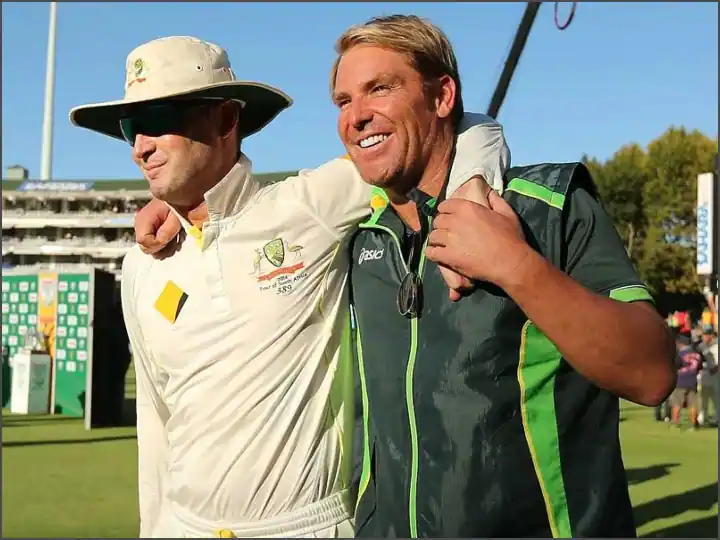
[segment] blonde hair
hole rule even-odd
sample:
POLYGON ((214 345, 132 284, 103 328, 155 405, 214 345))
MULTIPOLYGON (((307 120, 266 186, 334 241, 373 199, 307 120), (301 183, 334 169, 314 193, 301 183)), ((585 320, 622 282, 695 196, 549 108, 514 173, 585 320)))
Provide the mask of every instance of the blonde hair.
POLYGON ((414 69, 422 76, 426 83, 430 83, 445 75, 451 76, 456 86, 456 94, 452 117, 456 127, 464 113, 458 64, 453 48, 444 32, 429 21, 413 15, 397 15, 372 18, 364 24, 351 27, 340 36, 336 43, 335 50, 338 55, 332 67, 330 82, 331 93, 334 90, 339 64, 344 54, 353 47, 360 45, 372 45, 389 49, 407 55, 414 69))

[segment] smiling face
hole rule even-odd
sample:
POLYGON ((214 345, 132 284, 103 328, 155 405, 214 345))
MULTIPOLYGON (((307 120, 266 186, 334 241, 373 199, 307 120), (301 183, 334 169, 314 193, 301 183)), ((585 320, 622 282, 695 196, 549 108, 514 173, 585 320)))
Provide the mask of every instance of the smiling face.
POLYGON ((121 123, 132 146, 132 158, 148 182, 151 195, 178 208, 192 207, 202 202, 204 193, 223 177, 218 168, 224 160, 223 156, 227 151, 227 142, 237 122, 237 117, 232 104, 227 102, 222 104, 161 104, 156 107, 138 111, 121 123))
POLYGON ((376 186, 391 189, 400 185, 419 182, 434 152, 440 151, 437 144, 452 128, 451 114, 455 97, 455 82, 447 75, 429 82, 414 68, 408 55, 381 46, 361 44, 346 50, 339 61, 334 81, 333 100, 339 109, 338 133, 350 156, 365 181, 376 186))
POLYGON ((198 198, 198 194, 192 189, 193 181, 198 184, 199 177, 211 158, 212 153, 210 145, 176 134, 166 134, 156 137, 138 134, 133 147, 133 159, 142 172, 148 183, 151 194, 156 198, 178 206, 190 206, 193 200, 198 198))

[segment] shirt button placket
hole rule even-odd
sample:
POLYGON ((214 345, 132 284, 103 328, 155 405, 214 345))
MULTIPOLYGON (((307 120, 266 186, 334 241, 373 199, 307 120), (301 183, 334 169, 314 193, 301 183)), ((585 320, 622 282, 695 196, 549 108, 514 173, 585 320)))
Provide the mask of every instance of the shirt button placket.
POLYGON ((210 291, 211 303, 213 307, 221 312, 230 312, 230 304, 226 294, 220 261, 219 244, 218 240, 219 234, 218 226, 214 224, 210 224, 205 227, 204 233, 206 237, 204 240, 205 247, 203 255, 208 290, 210 291))

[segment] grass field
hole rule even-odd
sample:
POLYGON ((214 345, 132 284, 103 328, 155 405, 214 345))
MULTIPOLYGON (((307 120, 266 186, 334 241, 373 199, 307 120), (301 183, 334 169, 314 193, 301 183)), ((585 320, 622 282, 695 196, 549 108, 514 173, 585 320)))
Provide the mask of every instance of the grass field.
MULTIPOLYGON (((91 537, 120 538, 136 537, 138 528, 136 486, 136 444, 133 428, 104 429, 85 432, 80 421, 47 417, 10 416, 3 413, 2 434, 2 537, 91 537)), ((713 428, 692 432, 652 421, 652 411, 627 404, 623 410, 622 432, 623 448, 639 535, 654 537, 718 538, 718 430, 713 428)))

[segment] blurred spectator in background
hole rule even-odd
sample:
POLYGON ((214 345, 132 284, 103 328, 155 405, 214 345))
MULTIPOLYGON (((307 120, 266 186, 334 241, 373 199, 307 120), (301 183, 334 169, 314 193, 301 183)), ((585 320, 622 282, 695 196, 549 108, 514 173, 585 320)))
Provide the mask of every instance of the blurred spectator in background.
POLYGON ((687 311, 676 311, 669 314, 667 321, 668 326, 677 333, 689 336, 692 329, 692 319, 687 311))
POLYGON ((701 322, 703 329, 708 327, 712 328, 713 324, 713 314, 710 308, 705 308, 702 313, 701 318, 701 322))
POLYGON ((698 377, 700 406, 698 417, 698 423, 701 425, 707 425, 710 419, 709 408, 710 403, 712 403, 715 420, 716 425, 718 420, 718 407, 720 388, 718 384, 718 344, 711 318, 708 324, 703 318, 702 340, 698 346, 698 349, 704 360, 704 365, 698 377))
POLYGON ((698 428, 698 405, 697 400, 698 376, 705 363, 703 356, 692 344, 689 336, 681 333, 677 337, 676 343, 678 351, 677 360, 678 374, 676 388, 670 398, 672 409, 672 420, 675 426, 680 426, 680 416, 683 408, 687 408, 689 412, 689 418, 693 429, 698 428))
POLYGON ((688 311, 679 311, 675 313, 675 318, 678 332, 683 335, 688 336, 691 334, 692 328, 692 319, 688 311))
POLYGON ((669 397, 668 400, 659 405, 654 408, 655 416, 656 421, 664 421, 669 422, 671 418, 671 405, 669 397))

